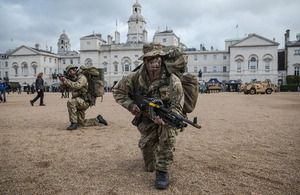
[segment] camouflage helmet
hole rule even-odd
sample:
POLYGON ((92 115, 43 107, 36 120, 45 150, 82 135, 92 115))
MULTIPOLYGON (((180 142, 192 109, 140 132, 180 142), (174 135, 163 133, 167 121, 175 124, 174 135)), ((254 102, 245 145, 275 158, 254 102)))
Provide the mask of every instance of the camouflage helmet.
POLYGON ((70 69, 77 69, 79 67, 72 65, 68 65, 66 68, 67 73, 70 69))
POLYGON ((139 59, 139 60, 143 60, 146 57, 159 56, 163 56, 168 55, 168 52, 164 52, 163 49, 162 45, 159 43, 153 42, 149 44, 145 44, 143 47, 143 51, 144 55, 142 55, 139 59))

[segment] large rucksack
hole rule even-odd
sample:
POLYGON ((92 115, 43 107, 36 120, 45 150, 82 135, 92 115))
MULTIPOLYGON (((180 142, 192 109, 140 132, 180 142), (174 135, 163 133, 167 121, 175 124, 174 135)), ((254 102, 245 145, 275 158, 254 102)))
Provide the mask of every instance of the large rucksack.
POLYGON ((197 77, 194 75, 189 73, 185 74, 184 74, 188 62, 188 58, 183 49, 183 48, 178 47, 174 47, 170 46, 172 47, 164 47, 164 51, 170 53, 164 57, 164 62, 169 70, 174 74, 180 78, 183 87, 184 95, 184 103, 183 112, 186 113, 190 113, 195 109, 197 101, 199 89, 197 77))
POLYGON ((104 74, 103 69, 97 69, 96 67, 90 66, 81 66, 79 70, 83 75, 85 75, 88 81, 88 93, 94 97, 96 99, 97 97, 101 97, 102 98, 101 101, 103 101, 104 89, 104 74))

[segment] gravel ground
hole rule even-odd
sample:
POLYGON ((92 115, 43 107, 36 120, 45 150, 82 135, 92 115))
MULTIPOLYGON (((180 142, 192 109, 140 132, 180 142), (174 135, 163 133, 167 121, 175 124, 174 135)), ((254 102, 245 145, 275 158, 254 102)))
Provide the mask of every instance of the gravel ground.
POLYGON ((60 98, 60 93, 45 93, 45 107, 40 107, 37 102, 33 108, 28 101, 36 95, 18 94, 7 94, 7 102, 0 105, 0 194, 249 194, 253 195, 264 194, 300 194, 300 93, 286 93, 282 92, 269 95, 247 95, 235 93, 200 94, 196 109, 189 117, 197 116, 202 128, 197 129, 190 126, 183 132, 178 135, 177 139, 174 163, 170 171, 170 186, 168 190, 159 191, 154 188, 155 172, 151 173, 144 171, 142 156, 138 147, 139 133, 135 127, 131 125, 132 115, 126 110, 115 102, 111 93, 106 93, 103 102, 98 100, 96 106, 89 109, 86 114, 87 118, 95 117, 100 113, 108 122, 110 126, 82 128, 74 131, 67 131, 66 128, 69 124, 65 98, 60 98))

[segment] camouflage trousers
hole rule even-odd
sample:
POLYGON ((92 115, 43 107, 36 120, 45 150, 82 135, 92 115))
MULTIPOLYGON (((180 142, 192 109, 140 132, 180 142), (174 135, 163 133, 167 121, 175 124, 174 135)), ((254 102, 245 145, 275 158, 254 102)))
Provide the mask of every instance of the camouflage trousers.
POLYGON ((141 137, 139 141, 139 148, 141 149, 146 168, 149 171, 153 171, 155 168, 160 171, 168 172, 170 167, 173 162, 173 153, 175 150, 176 137, 179 131, 169 126, 165 127, 159 126, 149 119, 145 117, 142 117, 142 122, 138 124, 138 129, 141 133, 141 137))
POLYGON ((97 118, 85 119, 85 111, 89 108, 90 104, 79 97, 76 98, 68 100, 67 104, 69 115, 69 120, 71 123, 75 123, 79 126, 85 126, 83 127, 92 126, 102 126, 105 124, 99 123, 99 121, 97 118))

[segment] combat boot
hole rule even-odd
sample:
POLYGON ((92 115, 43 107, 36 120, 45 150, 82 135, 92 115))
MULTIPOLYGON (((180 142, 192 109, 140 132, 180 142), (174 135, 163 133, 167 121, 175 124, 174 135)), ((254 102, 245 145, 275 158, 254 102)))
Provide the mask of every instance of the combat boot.
POLYGON ((73 130, 77 129, 77 124, 75 123, 71 123, 71 124, 68 128, 67 126, 67 130, 73 130))
POLYGON ((156 181, 155 185, 157 189, 168 189, 169 185, 169 176, 168 172, 165 172, 157 170, 156 173, 156 181))
POLYGON ((104 118, 100 115, 98 115, 97 118, 99 121, 99 123, 102 123, 107 126, 108 125, 104 118))

